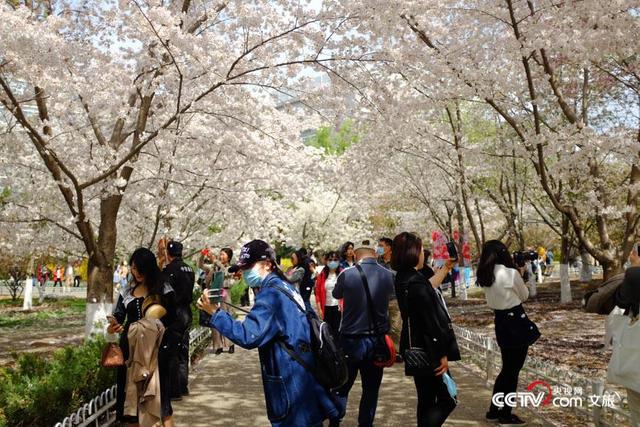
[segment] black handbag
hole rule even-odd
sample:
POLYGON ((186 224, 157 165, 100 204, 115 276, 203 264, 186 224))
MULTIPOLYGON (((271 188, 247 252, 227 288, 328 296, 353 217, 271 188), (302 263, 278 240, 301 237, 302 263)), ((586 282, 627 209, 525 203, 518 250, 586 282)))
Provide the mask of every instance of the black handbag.
POLYGON ((405 293, 405 302, 407 309, 407 316, 408 334, 409 348, 404 351, 405 376, 433 376, 436 367, 427 351, 423 348, 412 346, 411 322, 408 301, 408 288, 405 293))

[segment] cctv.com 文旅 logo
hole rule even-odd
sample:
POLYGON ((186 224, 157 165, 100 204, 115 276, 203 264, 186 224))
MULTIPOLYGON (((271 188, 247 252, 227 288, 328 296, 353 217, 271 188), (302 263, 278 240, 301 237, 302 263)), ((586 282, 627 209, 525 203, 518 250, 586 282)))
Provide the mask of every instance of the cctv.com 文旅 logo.
POLYGON ((549 384, 541 380, 537 380, 529 384, 526 392, 516 392, 504 394, 505 393, 495 393, 492 398, 492 403, 499 408, 503 408, 505 406, 514 407, 542 407, 547 405, 552 402, 553 398, 552 388, 549 384))

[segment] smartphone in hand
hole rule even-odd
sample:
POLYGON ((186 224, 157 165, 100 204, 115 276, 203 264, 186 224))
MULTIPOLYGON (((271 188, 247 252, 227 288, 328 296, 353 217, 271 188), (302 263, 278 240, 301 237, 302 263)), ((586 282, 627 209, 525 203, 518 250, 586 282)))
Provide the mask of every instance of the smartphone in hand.
POLYGON ((454 260, 458 260, 458 255, 456 247, 454 241, 450 241, 446 243, 447 250, 449 255, 449 258, 454 260))

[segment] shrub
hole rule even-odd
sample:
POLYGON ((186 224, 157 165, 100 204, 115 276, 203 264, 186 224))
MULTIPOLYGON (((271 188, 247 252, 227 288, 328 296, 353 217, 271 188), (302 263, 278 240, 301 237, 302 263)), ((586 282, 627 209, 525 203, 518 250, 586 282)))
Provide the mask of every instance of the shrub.
POLYGON ((232 304, 239 306, 240 304, 241 299, 245 292, 247 288, 248 287, 244 281, 245 280, 241 280, 241 281, 233 285, 230 289, 231 296, 231 300, 232 304))
POLYGON ((67 346, 54 352, 50 358, 30 353, 15 355, 17 365, 13 368, 0 368, 0 422, 0 426, 50 426, 60 421, 106 389, 115 384, 115 371, 102 368, 99 363, 105 340, 99 339, 80 345, 67 346))

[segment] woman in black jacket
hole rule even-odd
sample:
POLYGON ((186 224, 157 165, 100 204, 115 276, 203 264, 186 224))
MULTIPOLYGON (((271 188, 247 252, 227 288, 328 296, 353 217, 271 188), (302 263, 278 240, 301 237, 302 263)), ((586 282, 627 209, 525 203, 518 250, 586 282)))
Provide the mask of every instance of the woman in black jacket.
MULTIPOLYGON (((175 293, 160 271, 155 255, 146 248, 138 248, 133 253, 129 261, 131 268, 131 277, 127 286, 122 288, 112 316, 107 330, 109 334, 120 333, 120 345, 126 362, 129 356, 129 349, 128 332, 131 324, 143 318, 148 307, 153 304, 159 304, 163 307, 165 314, 160 319, 166 329, 158 354, 158 364, 161 394, 161 414, 164 427, 169 427, 173 426, 171 399, 171 377, 170 362, 177 357, 177 341, 168 328, 176 320, 175 309, 175 293)), ((127 365, 118 368, 117 377, 117 388, 116 415, 118 420, 134 426, 138 424, 138 417, 125 417, 124 412, 125 395, 127 376, 127 365)))
POLYGON ((403 356, 408 348, 420 348, 426 351, 435 369, 417 373, 408 371, 405 364, 406 374, 414 377, 418 397, 417 426, 441 426, 456 406, 455 400, 451 397, 443 380, 443 374, 448 372, 448 361, 460 360, 460 354, 445 303, 437 287, 452 268, 454 261, 450 260, 428 280, 419 272, 424 263, 424 253, 421 239, 415 234, 404 232, 394 237, 391 263, 393 269, 397 271, 395 287, 403 322, 401 336, 400 351, 403 356))

